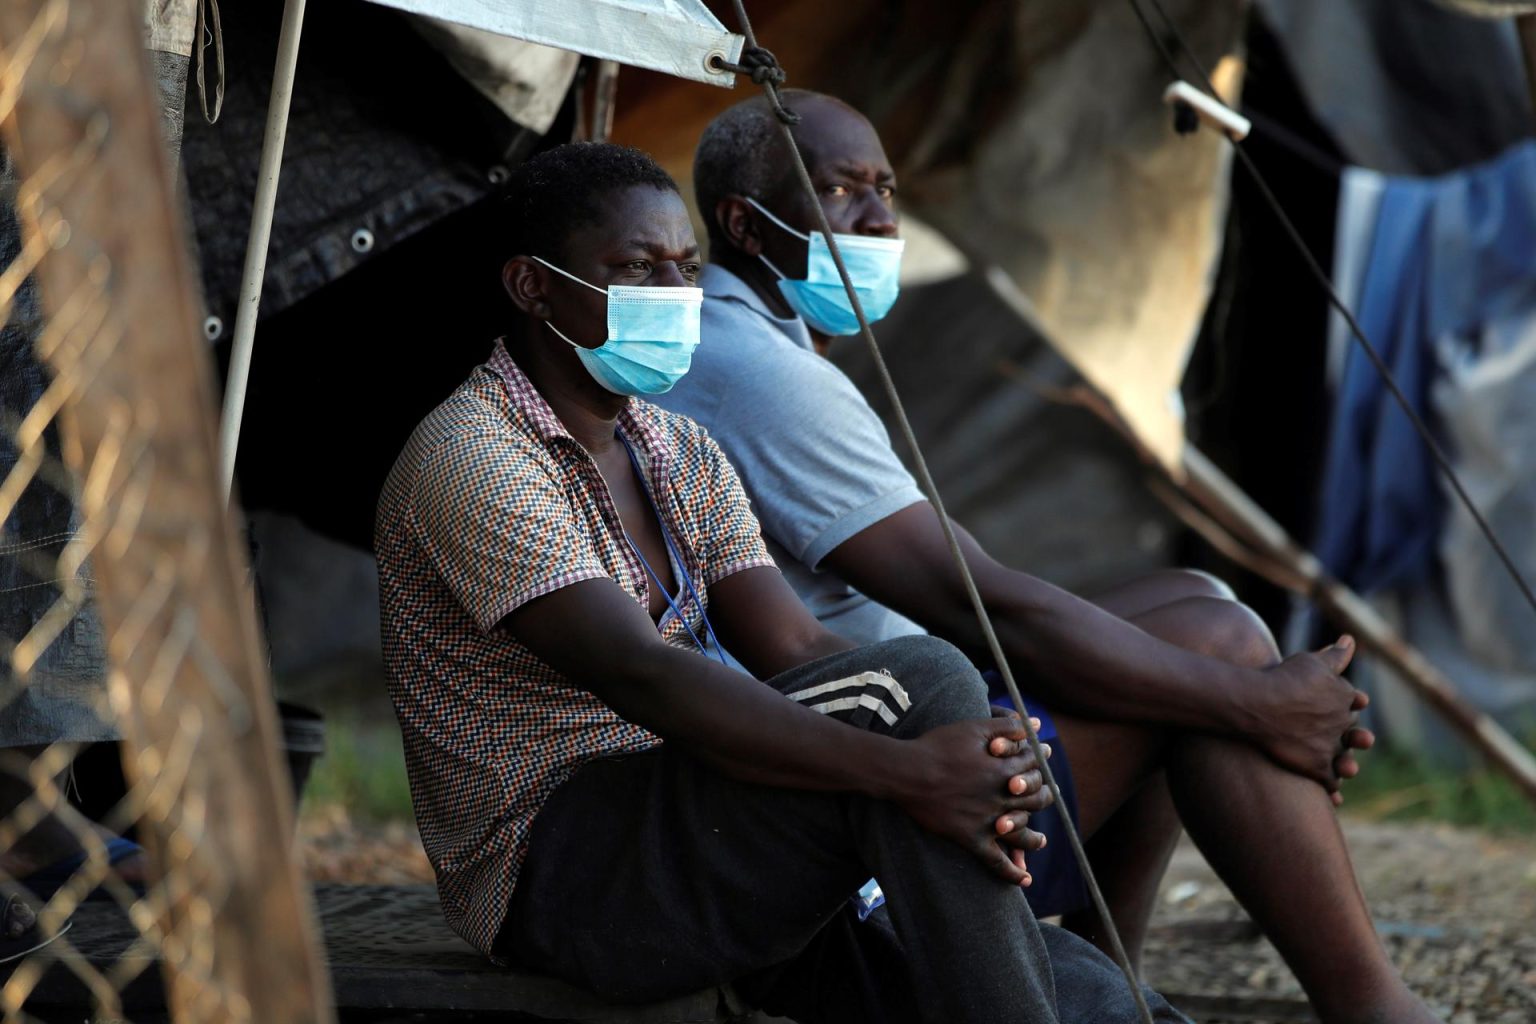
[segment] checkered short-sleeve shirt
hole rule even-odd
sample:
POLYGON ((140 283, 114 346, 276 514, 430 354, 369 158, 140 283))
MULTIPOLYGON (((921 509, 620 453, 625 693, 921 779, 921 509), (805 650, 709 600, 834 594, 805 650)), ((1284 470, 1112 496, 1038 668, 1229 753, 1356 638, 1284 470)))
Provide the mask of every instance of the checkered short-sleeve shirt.
MULTIPOLYGON (((645 570, 623 537, 618 516, 596 466, 498 342, 489 360, 419 425, 395 465, 382 492, 375 531, 385 659, 390 691, 401 727, 416 817, 437 878, 444 915, 458 933, 488 955, 506 913, 536 813, 548 796, 582 764, 595 758, 643 750, 661 742, 544 663, 497 626, 507 614, 530 600, 585 579, 612 578, 645 607, 650 584, 645 570)), ((709 585, 741 570, 773 565, 735 473, 714 443, 695 422, 633 399, 618 420, 619 431, 634 449, 678 554, 706 604, 709 585)), ((702 636, 702 608, 687 593, 661 628, 665 643, 692 647, 685 623, 702 636)))

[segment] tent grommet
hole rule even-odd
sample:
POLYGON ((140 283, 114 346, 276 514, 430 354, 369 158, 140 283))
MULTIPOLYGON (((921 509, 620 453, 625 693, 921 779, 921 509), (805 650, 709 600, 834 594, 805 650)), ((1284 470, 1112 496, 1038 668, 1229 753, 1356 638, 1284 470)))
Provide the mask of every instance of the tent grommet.
POLYGON ((502 164, 497 164, 490 167, 487 172, 487 180, 493 185, 501 185, 508 181, 510 177, 510 172, 509 168, 502 164))
POLYGON ((350 240, 350 245, 355 252, 363 254, 372 250, 375 244, 374 234, 366 228, 359 228, 352 233, 350 240))
POLYGON ((222 319, 215 315, 210 315, 205 318, 202 326, 202 330, 206 340, 212 342, 217 341, 224 334, 224 324, 222 319))

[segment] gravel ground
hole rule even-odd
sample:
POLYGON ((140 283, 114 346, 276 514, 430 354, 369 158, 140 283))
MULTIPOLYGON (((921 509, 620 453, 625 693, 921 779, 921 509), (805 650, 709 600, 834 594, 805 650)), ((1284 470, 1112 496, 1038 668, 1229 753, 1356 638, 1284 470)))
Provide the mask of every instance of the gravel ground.
MULTIPOLYGON (((1531 1024, 1536 1021, 1536 837, 1498 837, 1431 824, 1376 824, 1345 819, 1345 828, 1365 892, 1391 956, 1415 990, 1452 1024, 1531 1024)), ((1201 1023, 1310 1021, 1298 984, 1271 946, 1261 938, 1192 846, 1186 843, 1176 854, 1164 884, 1144 967, 1149 980, 1201 1023)), ((301 829, 308 869, 315 880, 400 884, 431 881, 431 872, 412 827, 403 824, 369 825, 351 822, 338 808, 307 810, 301 829)))
MULTIPOLYGON (((1372 824, 1345 819, 1345 828, 1363 888, 1391 957, 1415 991, 1452 1024, 1529 1024, 1536 1021, 1536 838, 1503 838, 1431 824, 1372 824)), ((1165 881, 1144 968, 1149 980, 1203 1022, 1308 1020, 1298 984, 1269 943, 1261 938, 1191 844, 1185 843, 1178 851, 1165 881), (1224 1016, 1209 1007, 1208 997, 1274 1001, 1269 1012, 1224 1016)))

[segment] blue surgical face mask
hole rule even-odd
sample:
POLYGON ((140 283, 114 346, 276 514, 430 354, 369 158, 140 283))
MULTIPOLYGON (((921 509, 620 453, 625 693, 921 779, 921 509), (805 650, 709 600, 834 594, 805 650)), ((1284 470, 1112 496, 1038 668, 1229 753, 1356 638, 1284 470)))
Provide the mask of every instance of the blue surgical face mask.
MULTIPOLYGON (((787 303, 813 329, 830 336, 844 336, 859 333, 859 323, 823 234, 816 230, 807 235, 792 228, 754 200, 747 198, 748 202, 780 228, 808 242, 807 272, 805 280, 789 279, 763 255, 758 256, 779 279, 778 286, 787 303)), ((872 324, 886 316, 898 296, 901 257, 904 247, 904 239, 836 233, 834 237, 867 318, 872 324)))
POLYGON ((546 325, 563 340, 572 345, 586 370, 605 389, 623 396, 656 395, 668 392, 690 367, 692 355, 700 340, 700 317, 703 292, 698 287, 618 286, 599 288, 537 257, 530 257, 552 270, 607 296, 607 340, 598 348, 587 348, 575 342, 546 320, 546 325))

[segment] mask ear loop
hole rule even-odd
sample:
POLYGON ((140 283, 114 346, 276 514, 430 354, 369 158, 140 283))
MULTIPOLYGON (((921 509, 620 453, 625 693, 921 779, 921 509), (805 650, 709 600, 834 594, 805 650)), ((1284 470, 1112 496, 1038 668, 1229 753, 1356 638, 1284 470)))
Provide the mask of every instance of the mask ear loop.
MULTIPOLYGON (((801 233, 791 227, 751 197, 743 197, 746 201, 771 221, 775 225, 810 245, 810 235, 801 233)), ((788 280, 787 276, 763 254, 759 252, 758 257, 780 280, 788 280)))
POLYGON ((799 231, 793 228, 763 206, 756 200, 750 197, 743 197, 744 199, 777 226, 805 242, 810 243, 810 235, 799 231))
MULTIPOLYGON (((547 268, 577 283, 603 294, 607 297, 609 293, 606 288, 600 288, 560 268, 537 256, 530 256, 529 258, 541 264, 547 268)), ((592 351, 585 346, 576 343, 557 328, 548 320, 544 320, 545 325, 561 339, 574 348, 592 351)))
POLYGON ((530 256, 529 258, 573 281, 607 296, 608 289, 596 286, 560 268, 537 256, 530 256))

